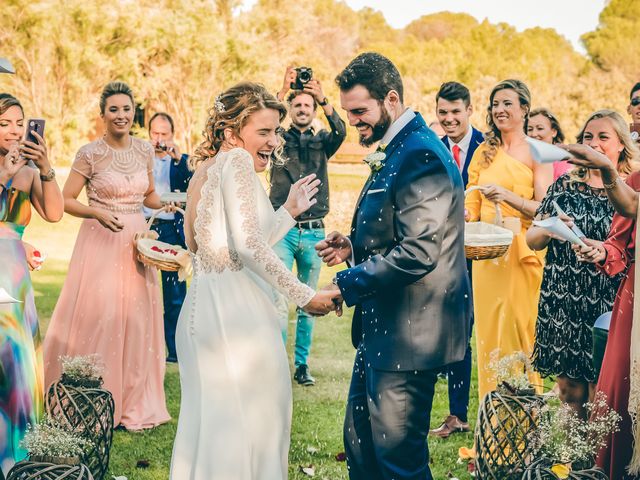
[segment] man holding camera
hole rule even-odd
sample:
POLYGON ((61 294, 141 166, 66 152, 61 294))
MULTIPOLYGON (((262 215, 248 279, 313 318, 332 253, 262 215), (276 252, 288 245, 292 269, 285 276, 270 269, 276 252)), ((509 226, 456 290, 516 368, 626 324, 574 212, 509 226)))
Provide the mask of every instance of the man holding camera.
MULTIPOLYGON (((270 172, 270 200, 276 210, 286 201, 291 185, 308 174, 315 173, 321 181, 316 204, 296 219, 297 225, 273 248, 290 270, 295 261, 299 279, 312 288, 316 288, 321 267, 321 260, 316 254, 314 245, 325 237, 323 219, 329 211, 329 188, 327 162, 334 155, 346 137, 346 126, 324 95, 320 82, 312 77, 312 69, 305 67, 287 67, 282 88, 276 96, 282 102, 291 88, 293 90, 287 98, 292 126, 283 134, 285 141, 285 157, 289 160, 283 165, 273 165, 270 172), (312 125, 318 105, 322 107, 330 127, 330 131, 322 129, 316 132, 312 125)), ((312 340, 314 318, 298 308, 295 345, 295 380, 301 385, 308 386, 316 384, 308 368, 308 358, 312 340)), ((286 300, 278 294, 278 308, 280 312, 284 339, 286 340, 288 305, 286 300)))
MULTIPOLYGON (((192 174, 188 168, 188 154, 182 154, 174 141, 174 123, 172 118, 169 114, 162 112, 157 112, 151 118, 148 125, 150 139, 155 151, 153 172, 156 192, 160 195, 172 192, 186 192, 192 174)), ((167 362, 177 362, 175 335, 177 321, 186 293, 186 282, 179 282, 177 272, 168 272, 162 271, 162 277, 165 339, 168 353, 167 362)), ((183 226, 183 216, 179 213, 160 212, 153 221, 152 227, 159 235, 159 240, 172 245, 180 245, 186 249, 183 226)), ((144 207, 144 213, 147 218, 152 217, 153 211, 144 207)))

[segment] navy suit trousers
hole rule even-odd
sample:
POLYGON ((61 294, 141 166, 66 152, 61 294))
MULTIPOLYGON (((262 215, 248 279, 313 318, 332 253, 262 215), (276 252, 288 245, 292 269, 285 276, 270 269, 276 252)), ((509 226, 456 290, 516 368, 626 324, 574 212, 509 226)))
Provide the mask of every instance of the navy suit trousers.
MULTIPOLYGON (((186 282, 179 282, 177 272, 169 272, 161 271, 162 282, 164 317, 164 332, 166 345, 169 358, 176 359, 175 333, 178 319, 187 290, 186 282)), ((182 239, 176 222, 164 222, 160 223, 156 223, 151 227, 160 235, 158 240, 173 245, 181 245, 185 242, 182 239)))
POLYGON ((414 371, 383 371, 366 366, 361 344, 357 351, 349 394, 344 427, 344 441, 350 480, 429 480, 433 479, 429 466, 429 453, 427 441, 432 403, 438 370, 414 371))

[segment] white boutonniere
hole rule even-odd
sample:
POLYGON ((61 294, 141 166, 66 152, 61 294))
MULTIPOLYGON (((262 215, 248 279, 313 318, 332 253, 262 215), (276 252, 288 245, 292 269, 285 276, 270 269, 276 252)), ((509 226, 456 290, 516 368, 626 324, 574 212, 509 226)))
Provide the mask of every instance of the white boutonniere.
POLYGON ((386 159, 386 155, 384 152, 386 145, 381 143, 376 151, 367 155, 363 161, 371 168, 372 172, 376 172, 380 170, 384 165, 384 160, 386 159))

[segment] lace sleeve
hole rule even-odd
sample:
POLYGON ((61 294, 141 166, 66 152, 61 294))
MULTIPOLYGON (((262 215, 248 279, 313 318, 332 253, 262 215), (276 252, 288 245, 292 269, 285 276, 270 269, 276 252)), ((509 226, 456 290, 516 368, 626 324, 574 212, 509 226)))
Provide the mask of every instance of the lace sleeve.
POLYGON ((246 267, 250 269, 299 306, 305 306, 315 294, 314 290, 298 280, 294 274, 288 270, 268 244, 268 238, 261 229, 256 207, 258 200, 258 193, 259 184, 256 180, 253 168, 253 160, 247 152, 241 149, 235 149, 230 152, 226 163, 223 168, 221 188, 229 230, 237 252, 246 267))
POLYGON ((296 221, 295 220, 284 207, 280 207, 277 211, 274 212, 270 225, 270 231, 266 235, 267 241, 270 246, 272 246, 279 241, 284 238, 288 231, 296 225, 296 221))

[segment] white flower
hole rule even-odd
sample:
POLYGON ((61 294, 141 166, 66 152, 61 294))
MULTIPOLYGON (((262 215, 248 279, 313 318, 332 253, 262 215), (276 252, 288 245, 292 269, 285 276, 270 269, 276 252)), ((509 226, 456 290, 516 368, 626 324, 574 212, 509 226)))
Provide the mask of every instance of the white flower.
POLYGON ((379 171, 384 165, 384 161, 386 158, 386 154, 380 150, 375 152, 371 153, 366 156, 363 161, 370 167, 373 172, 379 171))
POLYGON ((69 378, 74 380, 93 379, 99 379, 104 372, 104 365, 99 354, 92 354, 84 356, 61 356, 62 372, 69 378))
POLYGON ((50 417, 45 417, 41 423, 34 425, 29 424, 20 445, 28 451, 31 456, 75 457, 81 455, 92 443, 86 439, 81 437, 77 434, 69 431, 50 417))

